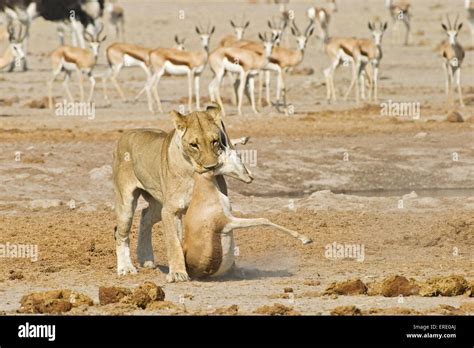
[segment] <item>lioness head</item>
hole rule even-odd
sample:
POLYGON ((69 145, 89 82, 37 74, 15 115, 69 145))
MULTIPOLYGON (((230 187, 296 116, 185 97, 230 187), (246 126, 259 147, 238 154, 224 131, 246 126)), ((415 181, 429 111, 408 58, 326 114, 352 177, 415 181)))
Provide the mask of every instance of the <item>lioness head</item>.
POLYGON ((220 137, 221 131, 220 127, 221 121, 220 109, 217 105, 207 106, 206 111, 200 112, 193 112, 187 115, 183 115, 176 111, 172 111, 171 115, 177 133, 180 139, 182 150, 185 156, 189 158, 195 170, 199 173, 203 173, 215 169, 220 165, 219 160, 219 156, 222 151, 220 137))

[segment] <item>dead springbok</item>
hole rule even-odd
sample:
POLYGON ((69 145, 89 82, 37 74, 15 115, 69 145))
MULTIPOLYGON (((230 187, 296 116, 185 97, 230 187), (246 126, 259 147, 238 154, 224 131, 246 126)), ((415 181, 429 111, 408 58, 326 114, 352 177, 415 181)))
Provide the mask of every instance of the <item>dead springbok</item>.
POLYGON ((233 230, 260 226, 267 226, 275 228, 299 240, 304 244, 311 243, 311 239, 297 232, 273 223, 265 218, 238 218, 233 216, 231 212, 231 206, 228 196, 222 192, 216 179, 217 175, 226 175, 248 183, 252 181, 253 177, 241 160, 240 155, 230 144, 223 144, 224 148, 221 157, 223 165, 216 170, 207 172, 203 174, 194 173, 194 186, 190 204, 183 221, 184 234, 183 243, 183 248, 187 270, 189 275, 194 278, 201 278, 209 276, 220 276, 226 274, 234 266, 234 245, 233 230))
POLYGON ((70 91, 69 86, 70 75, 74 71, 76 72, 79 80, 80 96, 80 101, 84 103, 83 75, 88 75, 91 85, 88 100, 88 104, 92 100, 95 84, 95 79, 92 73, 97 62, 100 46, 107 36, 100 37, 104 27, 102 25, 97 34, 93 35, 85 31, 84 38, 90 46, 91 50, 84 49, 79 47, 65 46, 61 46, 51 53, 53 75, 52 79, 48 82, 48 94, 49 108, 53 108, 52 89, 53 83, 61 72, 65 70, 66 76, 63 85, 70 101, 75 101, 70 91))
POLYGON ((23 45, 23 41, 26 35, 26 31, 22 36, 23 27, 21 25, 18 35, 15 36, 14 29, 13 25, 9 24, 6 31, 9 43, 8 46, 2 55, 0 55, 0 69, 10 66, 16 62, 21 62, 25 55, 22 47, 23 45))
POLYGON ((458 90, 460 105, 464 107, 461 84, 461 66, 465 56, 465 50, 457 40, 457 37, 464 23, 458 23, 459 16, 457 16, 453 26, 448 15, 447 19, 448 27, 442 22, 442 27, 448 36, 448 40, 443 41, 438 47, 437 50, 443 60, 443 67, 445 72, 446 84, 446 93, 450 99, 454 79, 456 79, 456 83, 458 90))
POLYGON ((237 47, 221 47, 213 51, 209 57, 209 64, 214 76, 209 85, 209 94, 212 101, 217 101, 221 109, 222 114, 225 115, 223 104, 220 95, 220 87, 224 76, 227 72, 231 73, 235 73, 239 75, 238 93, 237 104, 238 114, 241 115, 242 101, 247 78, 251 103, 253 112, 258 114, 255 104, 254 81, 255 76, 268 64, 275 41, 279 38, 273 37, 268 37, 266 33, 263 35, 259 32, 259 38, 263 43, 264 53, 260 54, 254 51, 248 49, 237 47))

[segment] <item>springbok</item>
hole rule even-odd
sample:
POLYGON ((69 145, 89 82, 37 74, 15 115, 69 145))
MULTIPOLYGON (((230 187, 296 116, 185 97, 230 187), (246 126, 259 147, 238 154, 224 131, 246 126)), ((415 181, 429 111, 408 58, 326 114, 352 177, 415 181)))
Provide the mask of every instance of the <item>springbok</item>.
POLYGON ((227 72, 239 74, 238 97, 237 107, 239 116, 243 113, 241 111, 243 95, 247 79, 248 83, 250 98, 253 112, 258 114, 255 104, 254 85, 254 79, 256 74, 268 64, 275 41, 279 38, 273 37, 268 37, 266 32, 264 36, 259 32, 259 39, 263 42, 264 52, 260 54, 252 50, 238 47, 222 47, 218 48, 211 53, 209 57, 209 64, 214 76, 208 87, 210 97, 212 101, 217 101, 221 109, 222 114, 225 115, 223 104, 220 95, 220 88, 223 77, 227 72))
POLYGON ((400 43, 401 35, 399 26, 401 21, 405 26, 406 30, 404 42, 404 45, 408 45, 411 27, 410 20, 411 15, 410 13, 411 7, 410 3, 403 0, 397 3, 393 3, 393 0, 386 0, 384 5, 388 8, 393 21, 393 28, 397 35, 398 40, 400 43))
POLYGON ((228 35, 221 39, 219 43, 220 48, 221 47, 226 47, 234 45, 237 42, 243 40, 245 31, 248 27, 250 23, 251 22, 243 20, 240 24, 235 24, 234 20, 229 20, 231 25, 234 30, 234 35, 228 35))
POLYGON ((474 41, 474 3, 471 1, 473 0, 465 0, 465 8, 467 12, 467 16, 470 27, 471 33, 471 41, 474 41))
POLYGON ((319 36, 324 43, 329 36, 329 27, 331 16, 331 11, 327 9, 318 7, 312 7, 307 10, 307 15, 310 20, 319 24, 320 35, 319 36))
POLYGON ((443 67, 445 72, 446 86, 446 93, 450 99, 452 88, 454 78, 455 79, 458 90, 460 105, 464 107, 461 84, 461 66, 465 56, 465 50, 458 41, 457 37, 464 23, 458 23, 459 16, 457 16, 453 26, 448 15, 447 19, 448 27, 443 23, 441 24, 449 39, 444 41, 437 48, 438 52, 443 60, 443 67))
MULTIPOLYGON (((161 102, 157 89, 161 78, 165 73, 173 76, 188 75, 188 107, 190 112, 192 111, 193 81, 194 79, 194 85, 197 111, 200 109, 200 77, 207 63, 209 55, 209 47, 210 39, 215 30, 214 25, 211 29, 209 24, 208 29, 204 30, 197 25, 195 29, 200 38, 203 51, 184 51, 177 49, 158 48, 149 53, 149 60, 153 75, 147 81, 145 86, 137 97, 145 91, 149 94, 152 91, 160 113, 163 113, 161 102)), ((149 109, 152 113, 154 112, 152 99, 149 98, 148 103, 149 109)))
POLYGON ((234 245, 233 230, 261 226, 269 226, 290 235, 305 244, 312 243, 311 239, 304 235, 276 224, 265 218, 238 218, 232 215, 230 202, 227 194, 220 189, 216 176, 223 175, 233 177, 249 184, 254 178, 243 163, 237 151, 229 144, 223 144, 223 150, 220 157, 222 165, 218 169, 201 174, 194 173, 194 185, 190 203, 183 221, 183 250, 188 273, 191 277, 198 278, 210 276, 222 276, 234 267, 234 245))
MULTIPOLYGON (((384 33, 387 28, 387 22, 381 23, 377 27, 376 23, 369 22, 368 27, 372 35, 372 39, 362 39, 358 40, 357 49, 356 49, 360 59, 356 62, 357 80, 360 81, 360 90, 361 96, 365 101, 365 77, 369 78, 369 101, 373 97, 376 102, 378 101, 378 79, 380 62, 383 57, 383 53, 381 44, 384 33), (370 64, 371 70, 373 74, 372 78, 370 77, 368 69, 366 71, 367 64, 370 64)), ((348 95, 356 82, 353 78, 344 98, 347 99, 348 95)), ((356 96, 356 100, 358 100, 359 96, 356 96)))
POLYGON ((69 100, 73 102, 74 100, 69 88, 69 81, 71 73, 74 71, 76 72, 79 80, 80 96, 80 101, 84 103, 83 74, 88 76, 91 84, 88 100, 88 104, 92 100, 95 84, 95 79, 92 73, 97 62, 100 45, 106 39, 106 35, 100 38, 104 26, 101 26, 97 34, 93 35, 84 31, 84 38, 90 46, 90 50, 84 49, 79 47, 65 46, 61 46, 51 53, 53 75, 52 79, 48 82, 48 94, 49 108, 53 108, 52 89, 53 83, 61 72, 65 70, 66 76, 63 85, 66 91, 69 100))
POLYGON ((21 26, 17 36, 15 36, 14 29, 13 25, 11 23, 7 26, 7 30, 6 30, 9 43, 8 46, 4 52, 0 57, 0 70, 8 66, 11 66, 22 61, 25 55, 23 49, 23 40, 25 39, 26 33, 22 34, 23 26, 21 26))
POLYGON ((115 32, 115 38, 122 42, 125 41, 125 31, 124 26, 125 24, 124 11, 123 7, 115 3, 109 3, 106 7, 106 11, 109 16, 109 21, 111 28, 113 28, 115 32))

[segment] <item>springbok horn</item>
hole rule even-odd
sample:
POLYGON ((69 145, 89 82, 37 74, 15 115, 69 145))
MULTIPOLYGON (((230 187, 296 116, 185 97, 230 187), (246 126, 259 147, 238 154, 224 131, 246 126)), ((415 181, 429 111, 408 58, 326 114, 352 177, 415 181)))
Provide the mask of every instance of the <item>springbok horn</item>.
POLYGON ((459 14, 457 14, 454 24, 454 27, 451 29, 456 29, 457 28, 457 24, 459 19, 459 14))
POLYGON ((451 21, 450 20, 449 15, 446 15, 448 23, 448 29, 452 29, 451 21))

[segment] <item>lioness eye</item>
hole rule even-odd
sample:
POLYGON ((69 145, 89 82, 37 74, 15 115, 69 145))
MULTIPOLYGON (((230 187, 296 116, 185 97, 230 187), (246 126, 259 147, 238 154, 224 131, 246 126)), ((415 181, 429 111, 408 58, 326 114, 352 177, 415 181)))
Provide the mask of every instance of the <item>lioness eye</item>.
POLYGON ((196 149, 198 149, 198 145, 195 143, 191 143, 190 146, 196 149))

